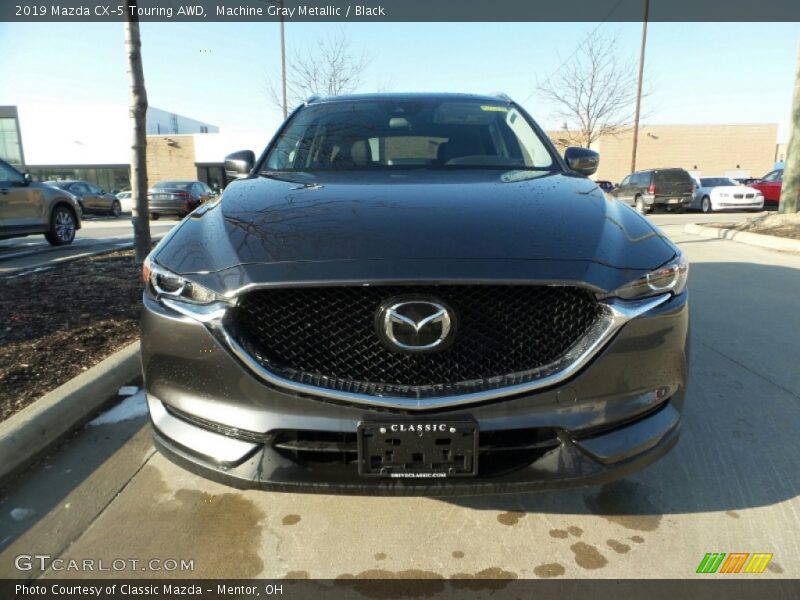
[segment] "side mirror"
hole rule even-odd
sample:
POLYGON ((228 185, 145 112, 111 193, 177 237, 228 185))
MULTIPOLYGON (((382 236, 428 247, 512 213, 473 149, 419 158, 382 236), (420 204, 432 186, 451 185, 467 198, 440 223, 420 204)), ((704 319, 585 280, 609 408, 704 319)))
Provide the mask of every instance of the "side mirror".
POLYGON ((576 147, 568 147, 565 152, 564 157, 568 167, 572 170, 580 174, 588 176, 593 174, 597 171, 599 164, 599 154, 592 150, 586 148, 576 147))
POLYGON ((23 174, 23 180, 25 185, 30 185, 33 181, 31 174, 27 172, 23 174))
POLYGON ((225 157, 224 168, 227 176, 231 178, 238 179, 247 177, 253 169, 255 162, 255 155, 253 151, 247 150, 243 150, 232 153, 225 157))

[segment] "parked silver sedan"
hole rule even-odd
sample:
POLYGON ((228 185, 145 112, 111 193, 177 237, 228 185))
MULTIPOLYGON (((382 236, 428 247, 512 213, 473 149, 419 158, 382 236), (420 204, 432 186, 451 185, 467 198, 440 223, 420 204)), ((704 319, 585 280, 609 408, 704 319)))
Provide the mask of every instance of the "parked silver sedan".
POLYGON ((694 179, 697 183, 697 188, 694 194, 691 208, 707 213, 722 210, 745 210, 758 211, 763 209, 764 203, 764 195, 756 189, 738 184, 730 178, 722 177, 702 177, 694 179))

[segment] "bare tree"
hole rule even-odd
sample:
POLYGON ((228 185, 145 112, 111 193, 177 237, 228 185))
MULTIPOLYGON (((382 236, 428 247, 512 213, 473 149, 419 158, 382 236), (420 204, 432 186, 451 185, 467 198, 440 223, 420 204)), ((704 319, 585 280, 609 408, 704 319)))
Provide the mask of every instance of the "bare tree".
POLYGON ((151 245, 148 202, 147 196, 146 137, 146 115, 148 104, 144 78, 141 51, 141 42, 138 15, 134 9, 133 15, 129 7, 136 7, 136 0, 125 0, 126 19, 125 26, 125 49, 127 57, 130 107, 129 111, 132 132, 131 141, 131 155, 130 173, 132 197, 134 202, 134 214, 132 218, 134 237, 135 260, 142 263, 150 251, 151 245))
MULTIPOLYGON (((329 96, 350 93, 358 89, 363 74, 369 65, 369 59, 362 53, 352 51, 350 41, 345 32, 341 32, 319 40, 314 48, 289 60, 287 71, 287 83, 289 110, 305 101, 310 95, 319 94, 329 96)), ((282 95, 269 80, 267 94, 272 104, 279 108, 283 108, 282 95)))
POLYGON ((628 127, 631 122, 636 94, 637 77, 635 64, 620 60, 616 37, 599 36, 588 38, 571 58, 561 66, 556 74, 537 85, 538 95, 544 100, 556 106, 556 115, 564 124, 564 135, 571 144, 589 147, 603 135, 616 135, 628 127))

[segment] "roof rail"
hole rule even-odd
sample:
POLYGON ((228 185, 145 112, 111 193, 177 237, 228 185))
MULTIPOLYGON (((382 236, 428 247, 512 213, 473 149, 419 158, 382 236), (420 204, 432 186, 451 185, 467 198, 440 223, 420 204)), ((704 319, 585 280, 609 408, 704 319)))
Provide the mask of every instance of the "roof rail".
POLYGON ((320 94, 313 94, 307 98, 306 103, 306 104, 310 104, 316 101, 321 100, 324 96, 320 94))
POLYGON ((506 101, 509 102, 513 102, 512 98, 507 94, 502 92, 497 92, 490 94, 490 95, 506 101))

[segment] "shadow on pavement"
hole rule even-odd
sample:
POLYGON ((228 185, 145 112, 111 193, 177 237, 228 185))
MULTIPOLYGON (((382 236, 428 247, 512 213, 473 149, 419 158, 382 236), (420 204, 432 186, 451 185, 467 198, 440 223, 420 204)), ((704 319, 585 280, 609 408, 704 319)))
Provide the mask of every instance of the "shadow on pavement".
POLYGON ((656 529, 663 515, 727 510, 730 517, 737 518, 736 510, 773 505, 795 498, 800 491, 800 471, 797 460, 800 453, 800 370, 798 364, 800 317, 797 300, 800 296, 800 269, 745 263, 697 263, 692 264, 690 278, 692 320, 690 379, 685 405, 681 440, 670 454, 644 471, 603 486, 532 494, 440 499, 471 509, 554 514, 595 514, 633 529, 646 530, 656 529))

